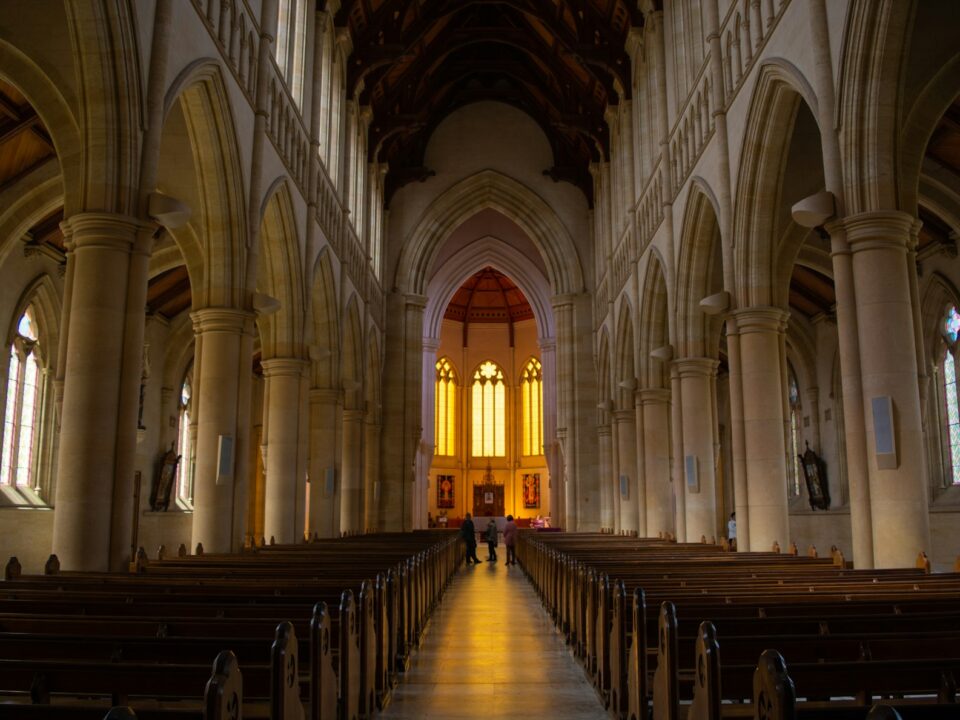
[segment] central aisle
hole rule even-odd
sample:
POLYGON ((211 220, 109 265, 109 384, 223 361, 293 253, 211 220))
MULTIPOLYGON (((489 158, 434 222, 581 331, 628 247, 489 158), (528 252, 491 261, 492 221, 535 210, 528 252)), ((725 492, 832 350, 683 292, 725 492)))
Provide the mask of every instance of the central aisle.
POLYGON ((545 717, 554 720, 592 720, 606 717, 605 711, 580 666, 576 663, 539 602, 537 594, 517 566, 507 568, 503 563, 505 549, 501 547, 500 562, 463 567, 449 586, 433 616, 421 648, 413 654, 411 670, 404 674, 391 702, 382 716, 383 720, 446 719, 479 719, 545 717))

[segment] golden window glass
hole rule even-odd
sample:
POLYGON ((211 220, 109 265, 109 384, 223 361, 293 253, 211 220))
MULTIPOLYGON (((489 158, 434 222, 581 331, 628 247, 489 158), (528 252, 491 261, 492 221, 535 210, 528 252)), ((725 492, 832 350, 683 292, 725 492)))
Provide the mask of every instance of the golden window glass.
POLYGON ((443 456, 453 456, 456 452, 455 438, 456 440, 456 374, 451 364, 447 358, 440 358, 436 364, 435 409, 435 438, 436 454, 443 456))
POLYGON ((542 429, 542 365, 536 358, 531 358, 525 365, 521 375, 522 449, 522 454, 526 456, 542 455, 543 438, 542 429))
POLYGON ((472 394, 472 455, 478 457, 494 456, 499 457, 505 456, 505 440, 506 436, 505 421, 505 388, 503 371, 495 362, 487 361, 479 366, 473 375, 472 394))

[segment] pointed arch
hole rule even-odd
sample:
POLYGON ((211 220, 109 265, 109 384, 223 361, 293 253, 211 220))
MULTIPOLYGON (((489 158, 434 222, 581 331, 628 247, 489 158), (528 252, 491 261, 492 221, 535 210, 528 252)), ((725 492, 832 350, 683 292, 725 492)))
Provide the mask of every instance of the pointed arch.
POLYGON ((206 270, 203 284, 194 287, 194 307, 243 307, 246 295, 247 229, 248 225, 238 140, 220 66, 214 59, 204 58, 196 61, 183 70, 168 90, 164 105, 166 117, 177 101, 184 117, 193 158, 201 208, 196 208, 189 224, 195 228, 203 249, 203 266, 206 270))
POLYGON ((665 362, 651 357, 651 351, 669 344, 668 302, 668 293, 662 259, 652 247, 648 254, 646 272, 641 286, 639 354, 639 368, 638 377, 642 388, 664 388, 668 383, 665 362))
POLYGON ((62 308, 62 303, 56 284, 49 274, 42 273, 28 284, 17 303, 10 326, 5 337, 5 345, 11 341, 16 330, 17 323, 28 307, 32 307, 39 335, 42 339, 41 351, 44 367, 55 370, 56 366, 62 308))
POLYGON ((304 356, 303 339, 305 304, 303 293, 304 282, 300 248, 288 182, 281 178, 273 186, 263 207, 261 227, 259 238, 261 245, 258 286, 259 291, 279 300, 280 308, 275 314, 261 315, 257 321, 262 335, 263 359, 276 357, 299 358, 304 356))
POLYGON ((616 389, 615 400, 617 409, 634 409, 634 392, 636 388, 636 373, 634 340, 635 336, 632 308, 625 296, 621 296, 621 302, 618 317, 616 334, 614 379, 617 384, 616 389))
POLYGON ((714 280, 723 269, 716 264, 721 261, 720 245, 721 241, 718 208, 715 197, 709 187, 701 183, 694 183, 688 198, 681 229, 680 255, 677 273, 677 286, 675 304, 675 326, 678 330, 676 353, 678 357, 717 357, 720 326, 719 320, 702 312, 699 303, 706 296, 721 289, 714 280))
POLYGON ((362 328, 358 306, 359 302, 355 293, 350 295, 344 315, 345 320, 342 330, 341 383, 344 393, 344 409, 359 409, 363 395, 361 391, 364 376, 362 328))
POLYGON ((781 257, 780 239, 777 235, 777 214, 782 204, 783 174, 800 102, 805 102, 816 122, 817 101, 810 84, 797 68, 783 59, 766 61, 761 67, 751 101, 739 165, 734 210, 734 218, 736 298, 738 307, 771 306, 776 304, 775 289, 780 279, 778 273, 781 257))
POLYGON ((611 362, 610 335, 608 329, 605 324, 600 330, 597 354, 598 394, 600 402, 598 406, 599 410, 598 425, 604 425, 609 424, 612 407, 611 378, 611 362))
POLYGON ((337 378, 340 341, 339 312, 337 302, 337 288, 331 260, 331 250, 326 246, 320 253, 314 265, 310 295, 311 330, 313 342, 309 349, 314 387, 333 389, 337 378))
POLYGON ((922 335, 927 357, 931 363, 936 362, 943 346, 943 322, 947 308, 952 305, 960 308, 960 293, 950 280, 938 272, 933 272, 923 289, 921 304, 921 313, 922 335))
POLYGON ((484 209, 495 209, 516 223, 533 241, 545 262, 549 282, 554 294, 574 293, 582 291, 584 284, 578 253, 569 232, 551 206, 525 185, 494 170, 484 170, 459 182, 436 198, 424 212, 405 240, 395 276, 395 284, 402 292, 424 295, 429 281, 429 272, 442 245, 455 229, 471 216, 484 209))

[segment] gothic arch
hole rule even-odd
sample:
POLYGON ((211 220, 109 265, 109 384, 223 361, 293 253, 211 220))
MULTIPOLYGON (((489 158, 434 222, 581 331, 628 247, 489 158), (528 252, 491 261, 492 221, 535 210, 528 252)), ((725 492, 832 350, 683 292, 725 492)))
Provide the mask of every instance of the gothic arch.
MULTIPOLYGON (((179 100, 186 124, 196 173, 200 204, 199 213, 195 211, 190 222, 200 240, 203 253, 204 282, 194 286, 194 307, 244 307, 246 298, 247 236, 248 225, 237 137, 219 65, 211 59, 200 59, 185 68, 168 90, 164 105, 166 117, 173 108, 173 103, 179 100)), ((189 248, 183 247, 185 257, 189 257, 189 248)), ((180 238, 183 228, 174 236, 180 238)))
POLYGON ((612 406, 608 404, 612 399, 611 384, 610 343, 609 332, 605 326, 600 329, 599 345, 597 355, 598 390, 599 404, 598 424, 603 425, 609 424, 612 406))
POLYGON ((699 303, 705 296, 723 289, 711 285, 715 262, 722 262, 720 247, 721 240, 716 201, 708 187, 698 184, 691 189, 681 227, 680 254, 677 275, 675 304, 676 349, 677 357, 716 357, 720 330, 719 322, 702 312, 699 303))
POLYGON ((405 239, 395 278, 395 285, 403 292, 423 295, 429 281, 429 273, 438 252, 453 230, 481 209, 493 208, 517 224, 531 239, 539 251, 547 268, 547 275, 554 294, 576 293, 582 291, 584 283, 577 251, 572 238, 554 210, 541 197, 521 183, 494 170, 484 170, 459 182, 434 199, 405 239))
POLYGON ((523 292, 534 311, 539 339, 555 337, 550 288, 547 280, 523 254, 504 241, 491 236, 486 236, 471 243, 454 254, 430 279, 426 290, 427 300, 424 318, 424 337, 438 340, 445 310, 456 291, 469 277, 486 266, 492 266, 509 276, 523 292))
POLYGON ((843 165, 845 214, 854 215, 865 211, 897 208, 896 156, 897 130, 897 96, 901 87, 901 65, 910 28, 914 3, 894 0, 854 0, 848 12, 839 64, 840 70, 838 101, 841 153, 843 165))
POLYGON ((331 253, 330 248, 323 248, 315 262, 310 293, 310 311, 311 321, 308 329, 312 331, 312 343, 308 350, 311 359, 313 387, 334 389, 337 375, 340 343, 339 310, 336 299, 337 289, 330 257, 331 253))
POLYGON ((922 163, 927 146, 939 120, 960 93, 960 54, 956 54, 947 64, 940 68, 936 74, 927 84, 906 117, 900 137, 899 149, 900 153, 899 192, 901 209, 916 216, 921 190, 922 163))
POLYGON ((30 187, 25 189, 19 181, 0 193, 0 263, 8 252, 23 248, 15 242, 22 238, 29 229, 42 219, 49 216, 64 203, 63 180, 59 170, 53 167, 53 163, 48 163, 30 173, 30 187))
POLYGON ((634 392, 636 388, 635 337, 632 308, 624 296, 621 300, 616 333, 614 380, 616 384, 614 389, 616 410, 632 410, 634 406, 634 392))
POLYGON ((924 287, 921 302, 921 328, 925 354, 928 360, 935 358, 941 351, 944 312, 948 305, 952 304, 960 308, 960 293, 950 280, 939 273, 933 273, 924 287))
POLYGON ((667 384, 664 363, 651 357, 652 351, 669 343, 668 311, 669 303, 668 292, 662 260, 658 253, 652 250, 648 255, 646 271, 641 288, 639 355, 639 368, 638 377, 642 388, 663 388, 667 384))
POLYGON ((34 316, 38 326, 38 333, 43 340, 40 356, 42 357, 44 366, 52 370, 56 369, 62 307, 60 295, 52 278, 48 274, 44 273, 37 276, 24 290, 16 306, 10 322, 4 346, 7 350, 16 329, 16 324, 29 305, 34 308, 34 316))
POLYGON ((363 338, 357 297, 352 293, 346 305, 342 342, 341 383, 344 393, 344 409, 359 409, 363 395, 362 386, 364 377, 363 348, 363 338))
POLYGON ((264 360, 276 357, 298 358, 303 356, 304 304, 303 290, 304 286, 300 249, 289 188, 286 181, 280 179, 271 189, 262 211, 262 220, 259 238, 261 245, 258 289, 280 301, 280 308, 275 314, 259 316, 258 321, 263 339, 262 345, 264 360))
POLYGON ((769 306, 776 304, 776 289, 781 279, 779 272, 783 251, 777 232, 777 213, 782 204, 783 176, 799 104, 805 102, 816 122, 817 102, 810 85, 794 66, 783 60, 767 61, 761 68, 751 101, 739 166, 734 209, 734 221, 736 304, 740 307, 769 306))

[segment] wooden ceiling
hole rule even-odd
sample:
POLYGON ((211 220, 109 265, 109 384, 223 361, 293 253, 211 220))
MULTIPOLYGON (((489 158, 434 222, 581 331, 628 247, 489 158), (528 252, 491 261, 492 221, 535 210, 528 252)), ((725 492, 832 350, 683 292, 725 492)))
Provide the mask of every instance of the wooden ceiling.
POLYGON ((5 189, 44 163, 55 157, 55 149, 46 128, 33 107, 19 91, 9 84, 0 79, 0 190, 5 189))
POLYGON ((166 271, 152 278, 149 283, 147 297, 147 309, 150 314, 158 313, 168 318, 172 318, 190 307, 192 300, 191 286, 186 266, 182 265, 166 271))
POLYGON ((398 187, 433 174, 424 164, 424 150, 434 128, 455 109, 480 100, 499 100, 525 111, 542 127, 553 147, 554 165, 542 171, 553 179, 576 183, 592 203, 592 184, 588 164, 607 156, 610 145, 603 112, 619 102, 617 87, 630 97, 630 62, 625 47, 628 31, 643 24, 636 2, 628 0, 345 0, 336 21, 350 29, 354 47, 348 71, 348 95, 360 88, 360 101, 374 111, 369 130, 370 160, 388 162, 387 201, 398 187))
POLYGON ((821 313, 830 314, 836 302, 835 288, 832 278, 810 267, 796 264, 790 281, 789 302, 791 308, 800 312, 809 318, 821 313))
POLYGON ((522 291, 505 275, 491 267, 487 267, 466 280, 456 292, 450 301, 445 312, 445 319, 468 323, 510 323, 534 318, 533 311, 522 291))

